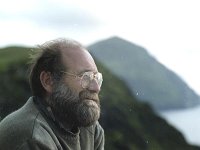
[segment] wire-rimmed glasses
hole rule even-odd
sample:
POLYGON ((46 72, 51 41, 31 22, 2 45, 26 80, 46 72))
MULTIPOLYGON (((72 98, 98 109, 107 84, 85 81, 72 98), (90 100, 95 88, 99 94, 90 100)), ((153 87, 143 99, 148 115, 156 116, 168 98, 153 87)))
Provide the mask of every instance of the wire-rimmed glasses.
POLYGON ((102 73, 98 72, 95 73, 91 71, 85 72, 83 74, 79 75, 74 74, 69 72, 61 71, 63 73, 68 75, 73 76, 76 78, 80 78, 81 80, 80 79, 80 83, 82 87, 83 89, 84 87, 84 89, 89 87, 91 82, 94 80, 96 81, 99 87, 101 87, 103 80, 102 73))

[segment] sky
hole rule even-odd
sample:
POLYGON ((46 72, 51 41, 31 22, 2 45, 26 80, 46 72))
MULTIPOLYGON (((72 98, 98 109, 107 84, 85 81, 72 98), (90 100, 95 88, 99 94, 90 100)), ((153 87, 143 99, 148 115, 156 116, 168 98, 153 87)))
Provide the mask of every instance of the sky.
POLYGON ((160 62, 180 76, 186 83, 200 95, 200 70, 197 65, 200 65, 200 41, 200 0, 114 0, 103 0, 99 1, 95 0, 41 0, 7 0, 1 2, 0 9, 0 47, 3 47, 11 45, 16 45, 33 46, 44 43, 46 41, 61 37, 72 38, 82 43, 86 46, 98 41, 114 36, 118 36, 143 47, 160 62))

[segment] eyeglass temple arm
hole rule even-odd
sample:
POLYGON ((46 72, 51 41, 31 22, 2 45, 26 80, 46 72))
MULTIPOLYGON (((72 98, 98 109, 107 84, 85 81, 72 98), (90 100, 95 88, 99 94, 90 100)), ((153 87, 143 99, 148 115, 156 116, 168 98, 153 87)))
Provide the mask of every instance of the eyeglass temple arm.
POLYGON ((62 73, 76 77, 78 77, 78 76, 72 73, 67 72, 63 71, 59 71, 62 73))

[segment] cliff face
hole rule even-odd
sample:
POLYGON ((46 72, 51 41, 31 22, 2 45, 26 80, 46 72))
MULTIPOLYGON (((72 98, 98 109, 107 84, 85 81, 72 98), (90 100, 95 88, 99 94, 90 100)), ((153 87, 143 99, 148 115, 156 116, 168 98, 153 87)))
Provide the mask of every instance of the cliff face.
POLYGON ((160 63, 143 48, 125 40, 121 39, 117 37, 114 37, 109 39, 103 40, 88 46, 88 48, 95 57, 105 66, 112 72, 123 80, 124 80, 127 85, 136 96, 139 100, 147 102, 152 105, 154 109, 159 110, 176 109, 183 108, 187 108, 199 105, 200 99, 198 95, 177 75, 172 71, 160 63))

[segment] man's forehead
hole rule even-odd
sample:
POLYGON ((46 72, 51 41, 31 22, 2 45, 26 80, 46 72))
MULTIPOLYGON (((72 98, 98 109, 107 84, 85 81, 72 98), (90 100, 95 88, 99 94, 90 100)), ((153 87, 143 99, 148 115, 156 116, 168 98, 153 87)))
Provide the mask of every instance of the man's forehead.
POLYGON ((61 52, 61 53, 63 60, 76 60, 77 58, 82 59, 83 59, 85 54, 87 51, 86 49, 76 48, 64 48, 61 52))
POLYGON ((88 51, 84 48, 76 47, 64 47, 61 49, 61 53, 64 55, 72 55, 77 53, 81 53, 83 51, 88 51))
POLYGON ((89 52, 85 49, 80 49, 81 48, 77 49, 71 49, 63 50, 62 57, 63 62, 65 66, 69 69, 73 69, 78 71, 87 69, 88 70, 94 71, 94 70, 96 71, 97 70, 96 65, 92 57, 89 52))

